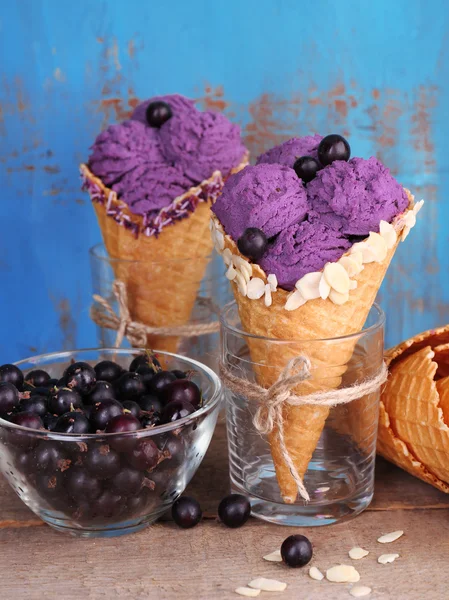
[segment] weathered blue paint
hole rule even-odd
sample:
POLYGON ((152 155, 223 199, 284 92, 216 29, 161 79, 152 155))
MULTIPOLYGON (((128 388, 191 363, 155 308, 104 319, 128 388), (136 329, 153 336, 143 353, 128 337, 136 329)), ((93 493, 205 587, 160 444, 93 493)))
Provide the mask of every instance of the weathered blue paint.
POLYGON ((354 155, 377 154, 393 169, 402 182, 428 201, 423 215, 408 244, 401 247, 382 293, 382 302, 388 313, 388 343, 449 320, 449 286, 447 278, 447 223, 449 214, 444 190, 448 189, 449 158, 447 150, 449 111, 449 13, 446 0, 379 0, 375 2, 319 0, 315 3, 263 0, 215 2, 204 0, 157 2, 92 0, 70 3, 54 0, 3 2, 0 9, 1 84, 0 89, 1 178, 2 198, 0 205, 0 298, 1 306, 0 362, 63 347, 94 345, 96 335, 87 315, 90 301, 89 247, 101 239, 89 201, 80 191, 77 164, 87 156, 89 145, 100 128, 124 115, 137 99, 160 93, 180 92, 197 98, 206 106, 223 110, 243 126, 247 142, 254 154, 293 134, 337 131, 349 135, 354 155))

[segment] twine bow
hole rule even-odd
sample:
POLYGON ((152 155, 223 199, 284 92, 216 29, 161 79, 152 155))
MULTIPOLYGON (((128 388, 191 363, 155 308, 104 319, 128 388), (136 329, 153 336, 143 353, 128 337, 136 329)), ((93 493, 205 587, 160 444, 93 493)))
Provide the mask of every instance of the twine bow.
MULTIPOLYGON (((219 331, 219 322, 199 323, 192 323, 184 325, 162 327, 150 326, 132 320, 129 309, 127 291, 124 282, 119 280, 114 280, 112 287, 113 293, 118 303, 118 316, 114 311, 108 300, 97 294, 93 295, 94 301, 101 306, 92 305, 90 313, 91 318, 98 326, 117 331, 115 343, 116 348, 120 347, 125 335, 133 347, 147 347, 147 335, 191 337, 214 333, 219 331)), ((197 301, 202 305, 207 307, 213 312, 218 314, 218 309, 209 298, 198 297, 197 301)))
POLYGON ((276 382, 267 389, 262 387, 258 384, 234 375, 224 364, 220 362, 220 375, 226 385, 233 393, 247 397, 251 401, 259 402, 259 406, 253 418, 253 424, 260 433, 269 434, 276 428, 282 456, 291 473, 301 497, 306 501, 311 500, 287 447, 284 434, 283 404, 287 403, 293 406, 312 405, 331 407, 348 403, 378 390, 381 385, 387 380, 388 370, 384 362, 378 374, 371 378, 349 387, 332 390, 315 392, 304 396, 295 394, 292 390, 299 384, 310 378, 311 372, 311 363, 307 357, 301 356, 291 359, 279 376, 276 382))

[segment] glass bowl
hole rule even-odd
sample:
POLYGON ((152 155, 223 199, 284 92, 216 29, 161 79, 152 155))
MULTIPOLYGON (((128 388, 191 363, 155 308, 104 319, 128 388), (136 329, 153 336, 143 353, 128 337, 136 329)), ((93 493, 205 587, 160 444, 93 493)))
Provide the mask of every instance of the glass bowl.
MULTIPOLYGON (((0 418, 0 467, 3 474, 24 503, 44 521, 59 531, 67 531, 73 535, 87 537, 115 536, 137 531, 156 521, 173 503, 186 488, 205 455, 215 428, 222 393, 220 381, 212 370, 195 360, 165 352, 158 352, 157 356, 165 369, 177 369, 194 372, 192 379, 202 389, 204 405, 194 413, 173 423, 123 434, 64 434, 41 430, 27 429, 0 418)), ((71 361, 84 361, 93 365, 102 360, 110 359, 127 368, 133 357, 143 351, 138 349, 88 349, 47 354, 33 357, 15 363, 24 373, 37 368, 45 369, 52 378, 59 378, 71 361)))

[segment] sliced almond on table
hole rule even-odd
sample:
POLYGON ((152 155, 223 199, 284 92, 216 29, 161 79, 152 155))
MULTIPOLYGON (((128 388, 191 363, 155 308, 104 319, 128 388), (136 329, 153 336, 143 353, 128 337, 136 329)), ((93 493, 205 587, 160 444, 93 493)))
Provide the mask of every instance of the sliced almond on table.
POLYGON ((249 597, 257 597, 260 593, 261 590, 248 587, 240 587, 235 590, 235 594, 236 593, 242 596, 249 597))
POLYGON ((282 558, 280 550, 277 550, 273 552, 264 556, 263 559, 270 562, 282 562, 282 558))
POLYGON ((368 595, 372 592, 372 589, 367 586, 357 585, 359 586, 355 586, 349 591, 350 595, 357 598, 364 597, 368 595))
POLYGON ((396 530, 398 531, 391 532, 387 534, 381 535, 383 536, 379 537, 377 541, 384 544, 393 542, 400 538, 404 533, 404 531, 400 530, 396 530))
POLYGON ((353 547, 349 552, 349 557, 352 559, 357 560, 361 559, 365 557, 369 554, 369 551, 362 549, 364 548, 358 547, 353 547))
POLYGON ((249 582, 248 586, 255 589, 265 591, 283 591, 287 588, 287 584, 273 579, 269 579, 261 577, 262 578, 257 578, 249 582))
POLYGON ((353 566, 345 565, 338 565, 331 568, 326 571, 326 577, 329 581, 337 583, 345 583, 349 582, 354 583, 358 582, 360 580, 360 576, 357 570, 353 566))
POLYGON ((381 564, 386 564, 394 562, 396 558, 398 558, 400 555, 396 553, 391 553, 393 554, 384 554, 378 557, 377 562, 381 564))
POLYGON ((317 567, 313 566, 309 568, 309 576, 313 579, 319 581, 323 580, 324 579, 324 575, 323 574, 317 567))

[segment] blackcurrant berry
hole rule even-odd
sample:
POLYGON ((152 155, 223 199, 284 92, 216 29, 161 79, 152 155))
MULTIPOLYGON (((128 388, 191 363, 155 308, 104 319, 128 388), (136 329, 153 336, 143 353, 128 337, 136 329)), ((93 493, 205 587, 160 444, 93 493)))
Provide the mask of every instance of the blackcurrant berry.
POLYGON ((340 135, 336 134, 331 134, 322 139, 318 147, 318 158, 320 163, 325 166, 330 164, 334 161, 339 160, 348 161, 351 153, 350 146, 346 139, 340 135))
POLYGON ((241 237, 238 239, 237 244, 239 251, 245 256, 254 261, 256 261, 262 257, 266 250, 268 242, 266 236, 263 231, 257 228, 247 228, 241 237))

